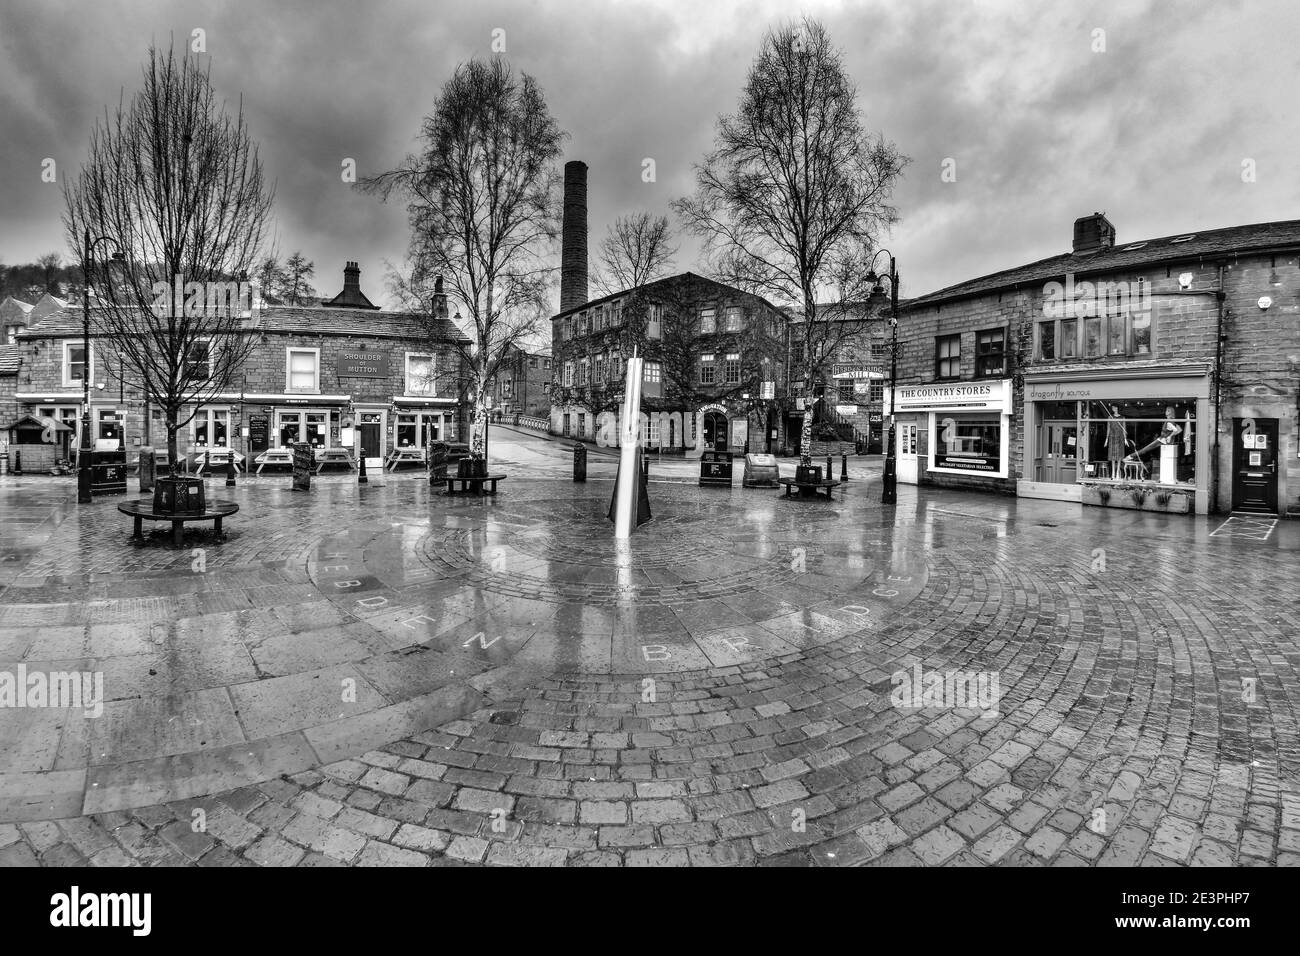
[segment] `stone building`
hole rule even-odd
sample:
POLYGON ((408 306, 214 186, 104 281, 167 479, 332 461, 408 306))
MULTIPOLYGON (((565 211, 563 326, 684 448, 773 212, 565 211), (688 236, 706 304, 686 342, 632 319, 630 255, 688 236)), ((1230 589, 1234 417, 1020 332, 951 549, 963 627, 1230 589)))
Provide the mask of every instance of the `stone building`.
MULTIPOLYGON (((253 308, 245 318, 242 333, 255 340, 237 381, 229 382, 202 408, 184 410, 182 419, 195 412, 178 434, 179 453, 192 457, 213 449, 232 448, 244 456, 305 441, 318 450, 338 447, 351 426, 367 459, 384 458, 397 448, 422 449, 433 440, 458 440, 465 431, 465 368, 454 344, 468 342, 448 318, 445 294, 434 295, 433 315, 377 309, 360 291, 358 265, 348 262, 341 294, 320 306, 253 308)), ((66 305, 33 322, 16 336, 19 365, 11 394, 15 415, 29 414, 69 426, 65 443, 78 448, 84 369, 81 308, 66 305)), ((147 407, 140 391, 122 380, 111 341, 92 332, 89 365, 93 438, 120 440, 129 453, 147 443, 165 448, 166 432, 160 409, 147 407)), ((0 356, 0 369, 11 363, 0 356)))
POLYGON ((1119 243, 1112 223, 1099 213, 1076 220, 1072 251, 953 286, 909 301, 900 311, 899 384, 892 404, 898 425, 898 480, 1089 503, 1205 512, 1236 510, 1272 514, 1300 514, 1300 463, 1297 459, 1297 410, 1300 388, 1300 221, 1258 224, 1119 243))
POLYGON ((768 450, 781 441, 780 403, 785 399, 788 315, 760 297, 686 271, 591 301, 588 297, 586 165, 577 161, 566 163, 560 310, 552 319, 551 432, 608 446, 619 444, 618 414, 623 398, 626 362, 634 353, 644 359, 640 435, 644 447, 682 453, 707 449, 768 450))
MULTIPOLYGON (((827 442, 860 444, 863 453, 874 454, 882 452, 884 428, 884 390, 890 367, 888 311, 873 302, 818 303, 816 320, 841 327, 843 331, 829 331, 824 337, 828 353, 814 385, 814 455, 823 453, 827 442)), ((797 393, 800 364, 798 359, 803 347, 802 312, 795 312, 789 327, 793 391, 797 393)), ((792 407, 787 423, 787 432, 797 435, 801 427, 800 412, 792 407)))
POLYGON ((551 356, 549 351, 543 349, 527 350, 511 346, 490 383, 493 419, 502 420, 519 414, 537 418, 550 418, 550 391, 552 383, 551 356))

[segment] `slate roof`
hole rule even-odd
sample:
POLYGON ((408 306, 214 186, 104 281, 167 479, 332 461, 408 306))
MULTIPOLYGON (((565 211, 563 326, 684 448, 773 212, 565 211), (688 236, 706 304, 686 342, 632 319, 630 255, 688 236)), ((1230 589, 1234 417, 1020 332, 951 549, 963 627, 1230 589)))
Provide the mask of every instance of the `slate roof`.
POLYGON ((14 375, 18 373, 21 362, 21 356, 20 347, 16 345, 0 345, 0 375, 14 375))
MULTIPOLYGON (((254 311, 244 325, 251 333, 267 332, 338 336, 360 336, 424 340, 429 338, 429 316, 413 313, 341 308, 268 306, 254 311)), ((42 338, 73 338, 82 336, 82 310, 75 306, 69 306, 39 320, 18 335, 19 339, 42 338)), ((437 321, 438 338, 465 343, 469 341, 449 319, 437 321)))
POLYGON ((788 315, 790 311, 775 305, 761 296, 691 272, 687 271, 649 282, 635 288, 624 290, 596 298, 553 314, 551 320, 571 315, 596 306, 622 298, 636 292, 645 292, 667 284, 688 280, 694 280, 736 293, 750 295, 777 311, 788 315))
POLYGON ((908 307, 923 307, 943 301, 1028 285, 1037 286, 1049 281, 1062 279, 1067 272, 1077 276, 1131 269, 1168 262, 1219 258, 1239 253, 1300 247, 1300 220, 1288 220, 1179 234, 1152 239, 1116 244, 1112 247, 1081 254, 1066 253, 963 282, 907 301, 908 307))

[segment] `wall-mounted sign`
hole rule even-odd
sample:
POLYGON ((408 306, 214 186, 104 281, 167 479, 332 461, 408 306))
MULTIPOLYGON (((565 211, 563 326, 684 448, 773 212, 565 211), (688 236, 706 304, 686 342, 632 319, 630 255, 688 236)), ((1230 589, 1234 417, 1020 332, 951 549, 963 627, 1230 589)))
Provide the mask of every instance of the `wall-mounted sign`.
POLYGON ((387 352, 368 351, 340 351, 337 358, 337 373, 339 377, 364 378, 389 378, 389 356, 387 352))
POLYGON ((1011 393, 1010 380, 981 381, 912 386, 900 386, 897 390, 896 412, 932 410, 965 410, 994 409, 1004 412, 1010 411, 1009 400, 1011 393))
POLYGON ((858 411, 857 405, 836 405, 835 407, 837 414, 844 415, 856 415, 858 411))

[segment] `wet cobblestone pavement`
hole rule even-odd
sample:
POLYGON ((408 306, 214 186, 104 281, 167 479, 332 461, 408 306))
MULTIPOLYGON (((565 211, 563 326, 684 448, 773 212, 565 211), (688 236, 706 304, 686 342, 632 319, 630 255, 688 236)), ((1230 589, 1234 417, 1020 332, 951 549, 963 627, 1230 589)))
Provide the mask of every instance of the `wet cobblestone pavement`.
POLYGON ((175 551, 159 535, 138 547, 109 501, 78 511, 72 483, 43 478, 0 481, 0 669, 103 671, 107 703, 100 718, 54 709, 0 709, 0 864, 358 864, 1291 865, 1300 861, 1300 688, 1296 681, 1300 530, 1284 521, 1263 538, 1213 534, 1224 522, 904 488, 896 512, 882 511, 877 481, 853 481, 837 502, 784 501, 778 491, 652 486, 653 519, 620 550, 604 517, 612 484, 564 482, 562 452, 501 438, 494 450, 514 476, 527 467, 554 477, 506 481, 497 499, 444 498, 415 477, 330 478, 295 496, 283 475, 208 490, 241 503, 224 543, 196 533, 175 551), (895 683, 918 672, 995 674, 1001 699, 984 711, 926 699, 894 704, 895 683))

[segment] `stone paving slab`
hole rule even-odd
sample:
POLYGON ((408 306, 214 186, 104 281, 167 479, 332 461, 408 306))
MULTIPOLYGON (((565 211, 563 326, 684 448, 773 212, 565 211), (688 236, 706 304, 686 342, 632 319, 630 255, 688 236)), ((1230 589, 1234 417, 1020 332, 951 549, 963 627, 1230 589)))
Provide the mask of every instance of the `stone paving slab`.
MULTIPOLYGON (((194 573, 192 550, 126 546, 123 529, 44 490, 0 483, 0 504, 29 516, 19 537, 0 530, 0 550, 24 570, 0 590, 0 647, 14 660, 101 667, 129 693, 106 698, 156 719, 143 725, 64 720, 57 749, 25 741, 0 752, 0 818, 18 826, 0 863, 359 865, 1290 865, 1300 861, 1300 691, 1295 674, 1300 534, 1285 521, 1264 541, 1212 534, 1217 522, 905 488, 894 512, 880 509, 877 485, 851 484, 841 502, 784 502, 774 492, 660 487, 654 520, 620 551, 599 518, 609 487, 523 480, 493 500, 443 499, 417 479, 360 489, 343 479, 294 499, 263 480, 239 489, 268 516, 219 545, 195 536, 207 569, 194 573), (234 706, 186 710, 186 695, 220 693, 234 706), (212 665, 179 666, 184 651, 212 665), (92 761, 91 742, 116 745, 92 761)), ((25 737, 49 738, 39 718, 25 737)))

